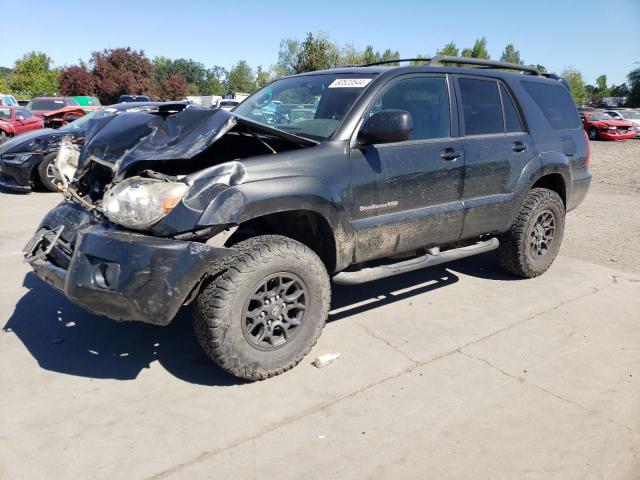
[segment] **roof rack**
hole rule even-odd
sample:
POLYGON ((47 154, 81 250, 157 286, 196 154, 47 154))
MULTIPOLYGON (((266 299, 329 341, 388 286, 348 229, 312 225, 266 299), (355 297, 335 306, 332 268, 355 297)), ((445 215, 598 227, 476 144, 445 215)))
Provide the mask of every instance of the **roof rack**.
POLYGON ((430 66, 442 65, 442 62, 464 65, 474 65, 485 68, 507 69, 519 71, 535 75, 541 75, 537 68, 530 66, 491 60, 468 57, 447 56, 441 55, 437 55, 431 58, 416 58, 391 60, 369 63, 361 66, 373 66, 413 61, 415 62, 420 61, 430 66))

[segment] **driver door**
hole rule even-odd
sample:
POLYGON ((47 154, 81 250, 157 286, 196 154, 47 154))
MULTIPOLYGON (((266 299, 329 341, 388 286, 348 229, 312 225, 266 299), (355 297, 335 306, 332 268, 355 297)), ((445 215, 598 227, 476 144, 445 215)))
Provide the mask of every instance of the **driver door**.
POLYGON ((365 115, 364 121, 382 109, 396 109, 408 111, 412 116, 415 127, 408 141, 369 145, 351 150, 351 211, 352 225, 356 234, 356 261, 361 262, 458 240, 462 231, 463 215, 462 197, 464 169, 463 145, 457 134, 457 113, 450 100, 453 94, 446 74, 420 75, 405 76, 390 82, 375 99, 365 115))

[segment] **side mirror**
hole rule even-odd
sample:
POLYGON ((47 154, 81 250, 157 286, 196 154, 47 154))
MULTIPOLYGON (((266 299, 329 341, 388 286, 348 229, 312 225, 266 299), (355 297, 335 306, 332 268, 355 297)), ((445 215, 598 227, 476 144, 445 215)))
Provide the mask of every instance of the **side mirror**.
POLYGON ((398 142, 408 140, 413 129, 413 120, 410 113, 403 110, 388 109, 377 112, 373 115, 365 122, 360 131, 358 137, 359 143, 363 146, 373 144, 398 142))
POLYGON ((22 122, 24 119, 25 118, 21 115, 16 115, 16 120, 22 122))

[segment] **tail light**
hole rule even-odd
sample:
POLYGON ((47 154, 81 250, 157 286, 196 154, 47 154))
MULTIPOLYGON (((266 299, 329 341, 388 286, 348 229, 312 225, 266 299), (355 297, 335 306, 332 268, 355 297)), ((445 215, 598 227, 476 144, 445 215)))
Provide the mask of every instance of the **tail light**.
POLYGON ((586 154, 586 158, 584 162, 584 167, 587 169, 590 163, 590 143, 586 130, 583 129, 583 132, 585 139, 587 149, 586 154))

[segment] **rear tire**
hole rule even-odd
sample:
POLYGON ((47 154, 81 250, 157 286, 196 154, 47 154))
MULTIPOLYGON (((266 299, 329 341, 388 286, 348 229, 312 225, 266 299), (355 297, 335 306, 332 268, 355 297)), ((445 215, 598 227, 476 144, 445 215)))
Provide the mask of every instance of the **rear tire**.
POLYGON ((563 238, 565 219, 565 208, 562 200, 556 192, 541 188, 534 188, 528 194, 510 230, 499 236, 500 245, 497 254, 500 265, 509 272, 524 278, 531 278, 541 275, 551 266, 559 250, 563 238))
POLYGON ((270 235, 250 239, 235 246, 239 253, 231 259, 227 269, 208 283, 199 293, 194 305, 194 328, 200 345, 215 363, 234 376, 249 380, 261 380, 280 374, 296 365, 310 350, 316 342, 324 326, 329 311, 331 290, 328 274, 320 258, 306 246, 286 237, 270 235))
POLYGON ((56 183, 55 170, 55 161, 57 152, 52 152, 44 157, 38 166, 38 175, 40 182, 45 189, 52 192, 56 192, 59 191, 56 183))

